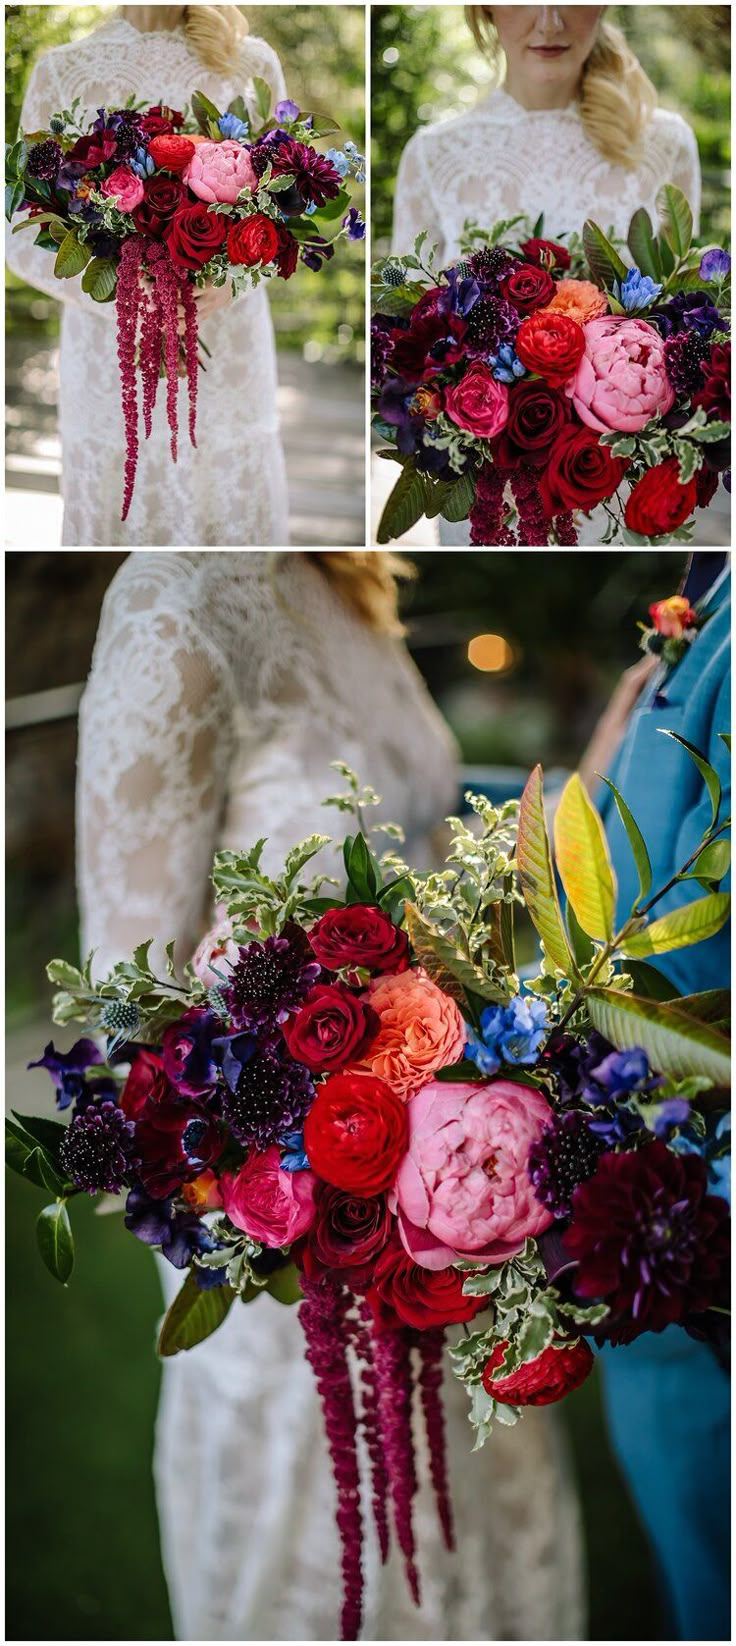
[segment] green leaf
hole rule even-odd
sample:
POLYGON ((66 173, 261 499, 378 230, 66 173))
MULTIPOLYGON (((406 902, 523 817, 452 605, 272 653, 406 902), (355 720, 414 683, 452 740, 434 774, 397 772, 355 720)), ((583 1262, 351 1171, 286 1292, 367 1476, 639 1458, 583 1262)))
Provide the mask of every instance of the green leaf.
POLYGON ((654 204, 661 221, 663 234, 672 252, 678 260, 686 257, 691 245, 693 232, 693 219, 691 210, 685 195, 677 186, 671 183, 666 183, 659 190, 654 204))
POLYGON ((55 1279, 66 1285, 72 1273, 74 1262, 74 1242, 65 1201, 60 1200, 42 1210, 37 1220, 36 1228, 39 1251, 46 1266, 55 1279))
POLYGON ((330 837, 322 834, 315 833, 304 839, 287 854, 284 867, 284 879, 289 886, 297 877, 306 864, 321 850, 330 843, 330 837))
POLYGON ((158 1343, 159 1356, 166 1358, 192 1348, 210 1335, 221 1325, 237 1295, 228 1284, 204 1290, 199 1287, 193 1274, 189 1273, 182 1288, 169 1308, 162 1325, 158 1343))
POLYGON ((556 966, 568 975, 576 970, 563 922, 555 882, 544 812, 542 768, 538 764, 530 775, 520 800, 519 823, 517 842, 517 862, 521 888, 530 917, 543 943, 545 951, 556 966))
POLYGON ((418 473, 411 462, 407 461, 383 509, 376 536, 378 544, 385 544, 403 535, 423 516, 428 492, 424 477, 418 473))
POLYGON ((494 985, 484 972, 458 950, 451 937, 444 935, 429 924, 411 902, 406 904, 406 927, 416 956, 430 977, 455 998, 460 1000, 465 990, 479 995, 483 1000, 506 1003, 508 997, 503 990, 494 985))
POLYGON ((593 278, 602 286, 608 286, 614 277, 624 281, 628 271, 617 251, 597 224, 588 218, 584 225, 582 238, 585 255, 593 278))
POLYGON ((433 1080, 449 1083, 468 1081, 475 1083, 482 1082, 483 1078, 476 1064, 469 1059, 464 1058, 454 1065, 447 1065, 435 1072, 432 1076, 433 1080))
POLYGON ((655 1000, 666 1001, 678 998, 678 991, 664 974, 648 962, 636 960, 628 960, 625 971, 633 980, 634 994, 655 1000))
POLYGON ((375 902, 378 884, 375 864, 363 834, 359 833, 352 842, 347 863, 347 870, 350 888, 355 895, 350 900, 371 904, 375 902))
POLYGON ((641 958, 649 955, 666 953, 704 941, 718 932, 728 920, 730 909, 730 896, 726 893, 714 893, 688 904, 654 921, 643 930, 630 935, 621 946, 621 953, 641 958))
POLYGON ((731 992, 727 989, 716 989, 678 998, 679 1009, 702 1022, 709 1023, 716 1027, 728 1028, 731 1018, 731 992))
POLYGON ((246 106, 243 97, 238 95, 229 103, 227 112, 233 114, 237 118, 248 124, 248 115, 246 106))
POLYGON ((725 1036, 682 1010, 679 1002, 664 1003, 608 989, 593 989, 586 994, 586 1002, 593 1026, 620 1051, 642 1046, 654 1069, 662 1074, 680 1077, 695 1075, 711 1078, 716 1086, 728 1086, 730 1077, 729 1041, 725 1036))
POLYGON ((453 484, 444 499, 440 512, 445 520, 449 522, 459 522, 468 518, 475 499, 476 484, 472 473, 468 471, 453 484))
POLYGON ((192 112, 203 134, 208 136, 210 122, 217 122, 220 116, 217 108, 201 91, 194 91, 191 102, 192 112))
MULTIPOLYGON (((23 179, 5 186, 5 215, 8 222, 10 222, 14 214, 20 207, 26 195, 26 189, 23 179)), ((37 223, 37 219, 28 220, 37 223)))
POLYGON ((572 948, 577 965, 581 970, 586 970, 592 962, 595 952, 593 942, 583 930, 577 918, 572 904, 568 902, 566 910, 566 924, 572 948))
POLYGON ((721 785, 716 771, 695 746, 682 736, 674 732, 660 728, 661 734, 671 738, 682 746, 690 756, 704 780, 711 802, 712 813, 710 827, 714 826, 717 820, 721 796, 721 785))
POLYGON ((269 1278, 265 1289, 278 1301, 285 1305, 292 1305, 301 1301, 304 1295, 301 1286, 299 1272, 294 1262, 274 1271, 269 1278))
POLYGON ((664 234, 661 231, 657 236, 657 248, 660 258, 664 275, 668 278, 673 272, 675 265, 675 259, 670 246, 664 234))
POLYGON ((635 263, 643 275, 648 276, 654 281, 661 282, 663 278, 663 273, 652 223, 647 211, 642 206, 633 215, 629 228, 627 243, 635 263))
POLYGON ((54 273, 57 278, 70 278, 80 274, 90 260, 90 250, 78 240, 75 230, 68 230, 59 248, 54 266, 54 273))
POLYGON ((42 1146, 55 1160, 60 1144, 66 1133, 67 1127, 63 1123, 40 1116, 24 1115, 12 1110, 15 1119, 27 1135, 42 1146))
POLYGON ((19 1175, 29 1179, 40 1187, 46 1187, 45 1181, 40 1170, 40 1162, 36 1157, 40 1155, 40 1150, 34 1147, 31 1140, 13 1122, 6 1119, 5 1146, 5 1157, 7 1166, 19 1175))
POLYGON ((341 189, 337 196, 326 202, 324 206, 317 209, 310 217, 309 221, 313 223, 315 219, 321 222, 334 220, 344 214, 350 203, 350 196, 346 189, 341 189))
POLYGON ((692 873, 686 878, 694 878, 705 887, 721 882, 729 872, 731 860, 731 848, 730 841, 723 839, 715 839, 708 842, 694 864, 692 873))
POLYGON ((601 819, 589 798, 578 773, 574 773, 565 786, 556 811, 554 828, 556 861, 565 891, 583 931, 591 938, 607 941, 613 936, 616 895, 616 884, 601 819))
POLYGON ((253 85, 256 97, 256 103, 259 116, 263 122, 268 121, 271 111, 272 93, 269 85, 262 77, 256 76, 253 79, 253 85))
POLYGON ((25 1163, 24 1174, 56 1196, 63 1196, 66 1187, 65 1180, 56 1170, 52 1161, 41 1147, 36 1147, 29 1155, 25 1163))
POLYGON ((88 264, 81 281, 82 290, 86 292, 97 302, 106 302, 110 300, 115 291, 117 283, 117 266, 113 259, 95 257, 88 264))
POLYGON ((7 148, 5 162, 5 176, 7 183, 15 182, 21 175, 25 169, 28 157, 28 144, 22 136, 12 145, 7 148))
POLYGON ((633 854, 639 880, 639 891, 638 902, 644 901, 652 885, 652 871, 648 851, 642 834, 628 806, 619 791, 610 779, 604 776, 602 780, 612 792, 619 816, 626 832, 633 854))

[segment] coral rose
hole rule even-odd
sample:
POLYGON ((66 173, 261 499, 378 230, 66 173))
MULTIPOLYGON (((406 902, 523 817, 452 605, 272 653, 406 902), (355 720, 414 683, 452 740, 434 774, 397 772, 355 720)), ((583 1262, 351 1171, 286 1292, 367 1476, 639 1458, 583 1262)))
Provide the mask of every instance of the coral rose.
POLYGON ((583 329, 574 319, 550 309, 537 311, 522 321, 515 343, 516 353, 527 369, 538 374, 553 387, 560 387, 571 378, 583 355, 585 343, 583 329))
POLYGON ((590 321, 584 328, 584 352, 567 391, 582 422, 599 432, 617 431, 631 434, 642 429, 652 419, 671 410, 675 396, 666 372, 664 340, 653 326, 641 319, 613 317, 590 321))
POLYGON ((239 144, 230 140, 219 142, 206 142, 196 145, 195 151, 183 174, 184 180, 195 195, 208 204, 217 202, 235 204, 241 190, 245 188, 256 189, 257 179, 248 151, 239 144))
POLYGON ((457 1003, 433 982, 421 968, 416 969, 378 979, 371 986, 368 1001, 380 1024, 377 1035, 361 1058, 358 1066, 385 1081, 404 1101, 420 1090, 442 1068, 460 1060, 467 1034, 457 1003))
POLYGON ((655 630, 660 634, 668 638, 681 639, 688 628, 696 622, 697 616, 688 599, 683 596, 674 596, 651 604, 649 610, 655 630))
POLYGON ((494 378, 489 368, 480 362, 469 367, 457 384, 445 390, 444 407, 447 414, 453 422, 476 437, 490 439, 499 433, 507 422, 509 398, 507 387, 494 378))
POLYGON ((546 312, 553 311, 564 313, 581 325, 600 317, 608 312, 608 301, 606 295, 590 281, 572 279, 562 279, 554 289, 554 295, 547 305, 546 312))
POLYGON ((539 1406, 556 1402, 580 1386, 593 1369, 594 1357, 588 1344, 582 1339, 572 1340, 562 1339, 549 1345, 533 1360, 524 1364, 513 1373, 497 1376, 496 1371, 503 1359, 507 1346, 505 1342, 497 1345, 482 1374, 483 1387, 490 1396, 501 1403, 522 1406, 539 1406))
POLYGON ((272 1145, 262 1153, 253 1149, 241 1168, 235 1173, 224 1173, 220 1185, 224 1208, 232 1223, 252 1238, 271 1248, 285 1246, 306 1233, 314 1221, 316 1179, 309 1170, 290 1172, 280 1167, 280 1151, 277 1145, 272 1145))
POLYGON ((697 488, 694 476, 684 486, 680 480, 678 458, 670 457, 647 471, 634 487, 625 505, 624 518, 627 528, 643 536, 659 536, 676 529, 686 521, 694 511, 697 500, 697 488))
POLYGON ((465 1258, 484 1263, 500 1263, 518 1253, 527 1237, 538 1235, 553 1222, 552 1214, 537 1199, 527 1171, 529 1150, 550 1120, 551 1110, 539 1091, 516 1082, 496 1081, 482 1084, 460 1081, 428 1083, 408 1104, 409 1143, 389 1198, 389 1208, 397 1214, 402 1242, 412 1259, 428 1269, 444 1269, 465 1258))
POLYGON ((142 200, 144 195, 143 182, 127 167, 122 165, 117 167, 101 185, 101 193, 112 199, 117 209, 122 213, 132 213, 142 200))
POLYGON ((374 1196, 388 1189, 393 1182, 398 1164, 405 1151, 408 1130, 405 1105, 386 1083, 367 1074, 347 1073, 331 1076, 319 1090, 304 1124, 304 1145, 310 1164, 320 1178, 338 1188, 363 1196, 374 1196))

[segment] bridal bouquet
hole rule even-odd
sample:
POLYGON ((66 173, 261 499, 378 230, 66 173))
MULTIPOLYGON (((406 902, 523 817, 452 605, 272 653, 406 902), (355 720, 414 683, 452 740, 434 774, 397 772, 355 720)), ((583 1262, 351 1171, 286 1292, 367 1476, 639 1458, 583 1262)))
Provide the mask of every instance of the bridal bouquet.
POLYGON ((258 124, 252 123, 241 96, 222 114, 200 91, 192 94, 191 117, 161 105, 102 110, 88 129, 79 125, 79 101, 51 119, 49 130, 23 135, 6 155, 6 216, 28 213, 14 230, 37 229, 36 243, 55 253, 54 273, 60 280, 81 276, 81 288, 96 302, 116 301, 118 349, 126 440, 123 519, 127 517, 133 494, 138 456, 139 384, 145 435, 150 435, 159 379, 165 375, 172 459, 178 458, 178 374, 187 375, 190 440, 195 446, 198 366, 197 286, 230 284, 235 294, 267 277, 291 278, 300 260, 315 271, 333 256, 337 239, 361 239, 366 231, 345 184, 351 174, 362 182, 364 161, 353 142, 320 154, 314 140, 338 130, 333 121, 302 112, 290 98, 279 102, 271 115, 271 92, 265 81, 255 78, 258 124))
POLYGON ((466 222, 460 261, 440 271, 422 233, 410 255, 379 261, 374 272, 375 311, 372 330, 374 427, 391 444, 379 454, 403 465, 378 529, 379 543, 402 536, 422 515, 469 522, 473 545, 577 543, 576 517, 602 504, 609 518, 601 540, 654 545, 690 540, 695 507, 706 507, 730 461, 730 326, 730 257, 722 248, 694 249, 692 213, 681 190, 665 184, 656 201, 663 227, 657 236, 644 208, 632 217, 626 248, 635 265, 628 268, 617 245, 591 220, 567 245, 540 237, 543 220, 532 227, 523 217, 497 223, 488 233, 466 222))
POLYGON ((90 968, 52 961, 56 1022, 81 1021, 96 1033, 62 1052, 50 1044, 41 1057, 69 1123, 17 1114, 8 1127, 9 1163, 56 1197, 37 1220, 41 1254, 54 1275, 66 1284, 75 1258, 67 1204, 79 1192, 124 1198, 125 1227, 187 1275, 160 1331, 162 1356, 192 1348, 262 1292, 297 1306, 317 1383, 336 1480, 344 1584, 343 1637, 356 1638, 360 1627, 362 1537, 358 1435, 364 1435, 377 1537, 387 1558, 390 1506, 411 1592, 420 1598, 411 1513, 417 1480, 411 1408, 422 1406, 431 1474, 446 1543, 453 1546, 441 1398, 445 1331, 460 1326, 448 1353, 468 1393, 479 1445, 495 1421, 513 1424, 525 1406, 554 1402, 584 1382, 594 1362, 587 1335, 621 1344, 674 1323, 715 1338, 728 1303, 726 991, 675 999, 650 957, 709 937, 727 921, 729 898, 716 889, 729 864, 717 774, 689 744, 681 744, 709 785, 713 822, 675 881, 698 879, 704 894, 657 919, 651 913, 669 887, 653 888, 646 845, 620 794, 613 792, 640 873, 639 897, 629 916, 616 919, 616 889, 602 826, 577 775, 564 788, 555 817, 556 863, 569 906, 561 913, 538 767, 520 799, 497 807, 469 793, 475 828, 457 817, 446 868, 419 874, 399 857, 400 831, 384 824, 386 851, 363 819, 376 796, 340 765, 348 790, 329 801, 354 820, 340 844, 340 877, 312 876, 307 865, 332 842, 315 834, 291 849, 280 872, 264 871, 261 839, 249 851, 218 853, 212 878, 223 915, 178 983, 170 949, 165 978, 152 974, 147 943, 97 983, 90 968), (542 944, 539 974, 522 983, 515 958, 515 918, 525 910, 542 944))

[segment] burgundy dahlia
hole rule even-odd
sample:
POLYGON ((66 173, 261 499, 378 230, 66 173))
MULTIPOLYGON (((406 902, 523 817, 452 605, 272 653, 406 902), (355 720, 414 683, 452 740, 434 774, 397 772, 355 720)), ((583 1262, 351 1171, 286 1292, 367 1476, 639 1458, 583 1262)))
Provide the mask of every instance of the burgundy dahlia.
POLYGON ((528 1172, 538 1200, 551 1211, 557 1219, 571 1216, 573 1191, 594 1173, 603 1147, 602 1141, 590 1131, 587 1117, 579 1111, 569 1110, 554 1117, 531 1148, 528 1161, 528 1172))
POLYGON ((107 1100, 100 1103, 92 1103, 73 1119, 61 1142, 59 1158, 63 1170, 78 1188, 93 1194, 99 1191, 115 1193, 121 1188, 131 1164, 134 1149, 135 1125, 114 1102, 107 1100))
POLYGON ((61 146, 54 141, 49 139, 34 145, 29 151, 26 168, 29 175, 43 181, 54 182, 58 174, 63 156, 61 146))
POLYGON ((294 180, 293 186, 297 191, 304 205, 312 203, 318 207, 323 207, 329 199, 334 199, 341 190, 341 179, 332 162, 306 144, 288 139, 280 143, 251 151, 251 159, 258 174, 265 168, 265 162, 261 164, 262 154, 271 164, 273 176, 290 175, 294 180))
POLYGON ((709 415, 723 421, 731 422, 731 343, 717 344, 712 346, 709 359, 703 361, 700 368, 703 380, 699 386, 693 401, 694 408, 702 406, 709 415))
POLYGON ((613 1343, 627 1343, 646 1330, 657 1331, 716 1305, 727 1308, 729 1291, 729 1214, 727 1201, 708 1193, 707 1167, 699 1155, 677 1155, 658 1140, 636 1152, 603 1154, 593 1177, 575 1189, 572 1198, 573 1223, 562 1239, 566 1254, 578 1262, 573 1280, 574 1294, 583 1299, 603 1299, 610 1309, 605 1331, 613 1343))
POLYGON ((272 1027, 285 1020, 290 1011, 295 1010, 318 979, 321 969, 315 959, 304 933, 295 925, 288 925, 280 936, 268 936, 264 942, 254 941, 240 949, 238 961, 232 971, 225 997, 236 1028, 253 1030, 272 1027))
POLYGON ((243 1064, 234 1089, 226 1089, 222 1099, 223 1116, 238 1141, 246 1145, 254 1144, 263 1151, 286 1134, 300 1129, 314 1098, 314 1087, 308 1070, 281 1054, 275 1045, 263 1045, 243 1064))

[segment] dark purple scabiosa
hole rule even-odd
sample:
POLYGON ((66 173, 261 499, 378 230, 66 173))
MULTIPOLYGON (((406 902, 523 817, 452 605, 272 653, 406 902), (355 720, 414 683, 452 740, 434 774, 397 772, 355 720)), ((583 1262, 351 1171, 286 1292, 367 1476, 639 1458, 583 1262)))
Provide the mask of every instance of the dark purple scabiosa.
POLYGON ((267 1030, 283 1022, 290 1012, 295 1010, 319 978, 321 969, 315 959, 305 933, 293 923, 287 923, 283 932, 240 948, 238 960, 231 972, 227 988, 223 992, 234 1026, 241 1030, 267 1030))
POLYGON ((545 1128, 530 1150, 528 1162, 528 1172, 538 1200, 552 1212, 555 1218, 568 1218, 571 1214, 572 1191, 594 1173, 600 1155, 605 1145, 591 1132, 587 1116, 578 1110, 568 1110, 556 1116, 551 1124, 545 1128))
MULTIPOLYGON (((143 115, 139 111, 128 109, 117 111, 109 116, 106 128, 116 137, 118 157, 131 157, 148 137, 142 126, 143 115)), ((98 129, 97 122, 94 129, 98 129)))
POLYGON ((83 1097, 87 1089, 85 1074, 88 1068, 101 1063, 104 1057, 95 1042, 88 1038, 80 1038, 72 1047, 68 1053, 58 1052, 51 1041, 46 1047, 42 1058, 28 1064, 28 1068, 40 1067, 48 1070, 54 1085, 57 1105, 62 1111, 83 1097))
POLYGON ((52 183, 56 181, 63 158, 63 152, 60 145, 51 138, 34 145, 29 151, 26 166, 27 174, 42 181, 52 183))
POLYGON ((696 330, 686 330, 669 336, 664 343, 665 368, 669 380, 677 395, 692 396, 703 386, 702 366, 710 354, 710 342, 696 330))
POLYGON ((253 1144, 261 1151, 299 1130, 314 1099, 315 1089, 309 1071, 283 1054, 276 1042, 261 1045, 242 1065, 234 1085, 228 1085, 222 1099, 223 1117, 239 1142, 247 1146, 253 1144))
POLYGON ((708 1193, 707 1165, 697 1155, 677 1155, 659 1140, 637 1151, 603 1154, 593 1176, 573 1191, 571 1227, 563 1235, 564 1252, 577 1264, 572 1280, 575 1295, 582 1300, 603 1299, 610 1308, 605 1331, 614 1344, 630 1342, 644 1331, 659 1331, 713 1306, 728 1307, 729 1285, 730 1222, 727 1201, 708 1193))
POLYGON ((405 328, 405 324, 393 317, 377 315, 371 320, 371 383, 373 388, 378 389, 382 387, 388 372, 393 351, 396 331, 405 328))
POLYGON ((468 312, 466 322, 467 328, 464 340, 468 354, 479 354, 496 353, 504 342, 513 342, 519 329, 520 316, 505 299, 495 296, 487 296, 479 299, 468 312))
POLYGON ((106 1100, 101 1103, 92 1103, 73 1119, 61 1142, 59 1156, 62 1169, 77 1187, 92 1194, 101 1191, 117 1193, 134 1165, 135 1147, 135 1125, 114 1102, 106 1100))
POLYGON ((484 247, 466 259, 469 272, 479 284, 486 287, 491 285, 508 273, 519 261, 501 247, 484 247))

